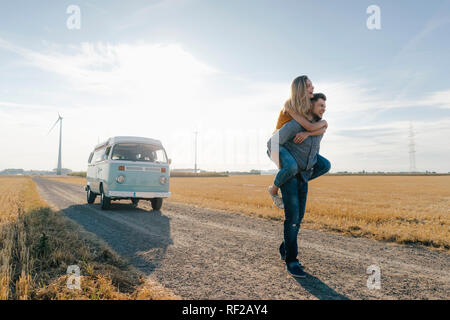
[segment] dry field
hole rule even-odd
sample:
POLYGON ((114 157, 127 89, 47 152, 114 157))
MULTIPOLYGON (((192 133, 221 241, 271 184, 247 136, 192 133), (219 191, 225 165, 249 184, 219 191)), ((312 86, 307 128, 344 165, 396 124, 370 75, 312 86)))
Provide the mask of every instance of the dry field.
MULTIPOLYGON (((306 212, 303 227, 339 232, 354 236, 361 236, 399 243, 414 243, 446 250, 450 249, 450 176, 325 176, 310 182, 306 212)), ((171 202, 187 203, 197 206, 223 210, 282 221, 284 213, 273 206, 266 187, 273 182, 273 176, 238 175, 229 177, 191 178, 171 178, 171 202)), ((62 177, 53 179, 82 185, 86 184, 84 178, 68 178, 62 177)))
POLYGON ((172 299, 179 298, 157 283, 146 281, 122 259, 92 235, 59 213, 52 210, 40 198, 33 181, 28 177, 0 177, 0 300, 11 299, 172 299), (66 274, 68 266, 77 264, 81 270, 81 290, 70 290, 66 285, 69 275, 66 274))

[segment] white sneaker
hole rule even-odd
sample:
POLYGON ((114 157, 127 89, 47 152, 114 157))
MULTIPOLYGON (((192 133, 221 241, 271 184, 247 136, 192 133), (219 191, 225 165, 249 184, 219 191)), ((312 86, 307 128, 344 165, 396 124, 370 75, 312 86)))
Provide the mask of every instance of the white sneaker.
POLYGON ((275 206, 279 208, 280 209, 284 209, 284 204, 282 199, 278 194, 276 195, 272 195, 271 190, 271 186, 269 186, 268 189, 269 194, 271 197, 275 206))

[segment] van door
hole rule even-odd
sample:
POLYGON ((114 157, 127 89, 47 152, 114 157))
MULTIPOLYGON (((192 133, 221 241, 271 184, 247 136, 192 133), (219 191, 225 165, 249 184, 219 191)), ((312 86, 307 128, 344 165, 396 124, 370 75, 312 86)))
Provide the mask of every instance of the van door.
POLYGON ((100 191, 100 185, 102 182, 105 188, 105 192, 108 191, 108 185, 112 182, 110 181, 109 180, 109 153, 111 149, 111 145, 107 147, 100 150, 99 161, 97 164, 97 187, 100 191))
POLYGON ((100 193, 100 188, 101 174, 100 176, 101 170, 101 166, 102 156, 104 152, 104 149, 99 149, 94 151, 94 153, 92 161, 93 165, 92 166, 92 190, 96 193, 100 193))
POLYGON ((86 181, 92 191, 95 192, 94 190, 95 178, 95 173, 94 166, 95 168, 94 159, 94 152, 91 152, 91 153, 88 160, 88 165, 86 177, 86 181))

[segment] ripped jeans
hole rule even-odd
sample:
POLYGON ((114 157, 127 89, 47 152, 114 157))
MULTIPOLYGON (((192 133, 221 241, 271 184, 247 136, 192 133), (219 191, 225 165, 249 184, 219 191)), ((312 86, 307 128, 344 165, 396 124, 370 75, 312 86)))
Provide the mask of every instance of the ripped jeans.
POLYGON ((280 247, 280 251, 284 250, 286 254, 286 263, 290 262, 297 261, 298 249, 297 238, 300 227, 305 211, 308 189, 308 182, 306 182, 298 175, 296 175, 290 179, 280 187, 284 204, 285 219, 284 224, 284 240, 280 247))

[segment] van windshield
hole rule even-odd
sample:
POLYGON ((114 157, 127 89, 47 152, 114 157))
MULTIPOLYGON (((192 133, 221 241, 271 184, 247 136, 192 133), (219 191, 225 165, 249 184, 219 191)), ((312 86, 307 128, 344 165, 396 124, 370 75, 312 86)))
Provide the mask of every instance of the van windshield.
POLYGON ((114 146, 112 154, 110 158, 112 160, 138 161, 161 163, 167 163, 167 158, 164 149, 160 146, 153 145, 149 144, 135 143, 121 143, 114 146))

